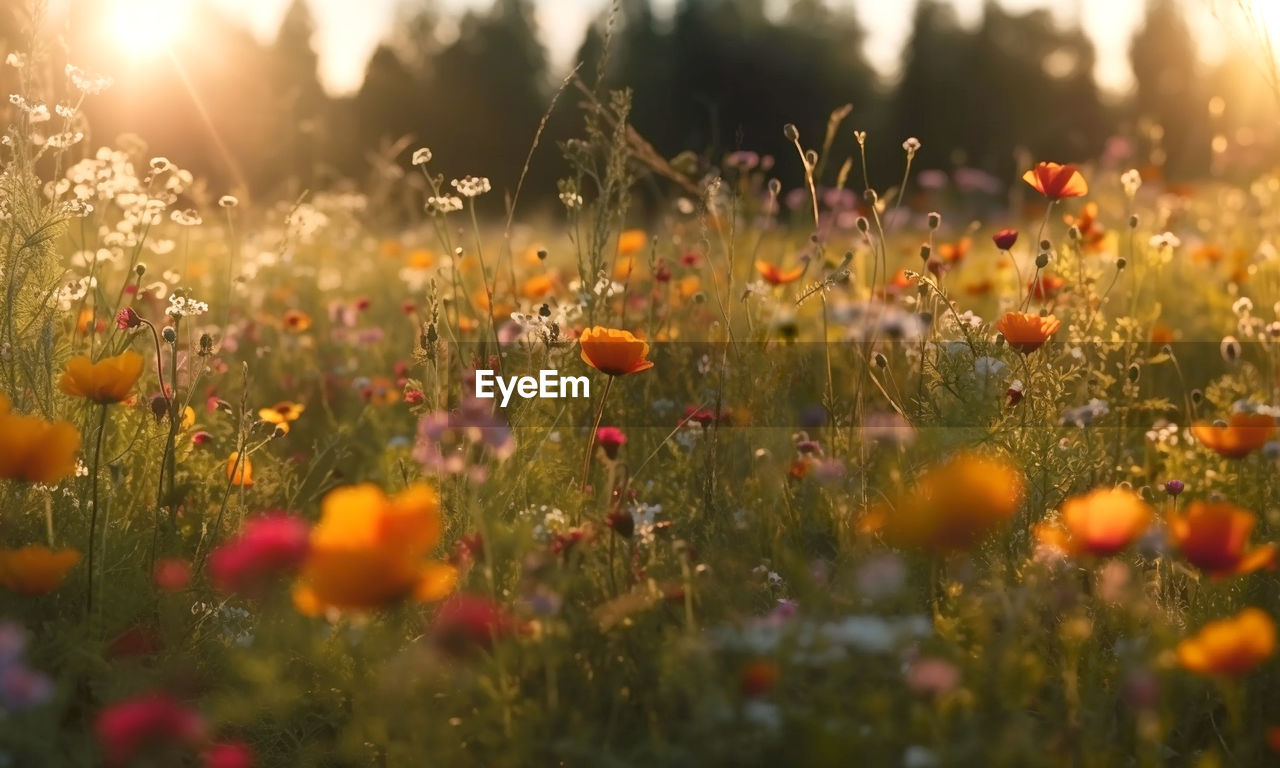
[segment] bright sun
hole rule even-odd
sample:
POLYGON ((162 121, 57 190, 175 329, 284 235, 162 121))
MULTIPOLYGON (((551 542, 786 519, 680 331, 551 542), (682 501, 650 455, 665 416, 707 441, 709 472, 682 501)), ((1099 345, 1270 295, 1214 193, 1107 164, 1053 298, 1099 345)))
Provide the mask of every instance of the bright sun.
POLYGON ((114 39, 116 45, 129 54, 142 56, 151 55, 169 47, 184 29, 187 19, 187 0, 112 0, 107 22, 110 36, 114 39))

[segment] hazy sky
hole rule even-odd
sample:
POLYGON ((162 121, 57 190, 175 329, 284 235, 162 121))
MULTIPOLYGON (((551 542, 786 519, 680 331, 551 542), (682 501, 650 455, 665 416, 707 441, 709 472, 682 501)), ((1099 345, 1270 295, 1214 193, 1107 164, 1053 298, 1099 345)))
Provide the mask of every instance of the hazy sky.
MULTIPOLYGON (((319 53, 322 79, 332 92, 346 92, 358 88, 369 53, 390 26, 396 0, 308 0, 317 20, 316 47, 319 53)), ((1144 0, 1004 0, 1005 6, 1016 9, 1052 7, 1064 20, 1078 13, 1098 52, 1097 78, 1107 89, 1125 89, 1131 78, 1127 60, 1128 41, 1141 19, 1144 0)), ((834 0, 852 4, 867 31, 866 51, 871 62, 882 71, 893 72, 910 29, 910 22, 917 0, 834 0)), ((575 53, 587 23, 608 4, 608 0, 535 0, 541 30, 555 66, 564 68, 575 53)), ((263 39, 272 39, 289 0, 216 0, 219 4, 240 17, 263 39)), ((1211 58, 1222 45, 1218 21, 1206 11, 1213 0, 1186 0, 1192 9, 1188 19, 1200 32, 1201 43, 1211 58)), ((983 0, 953 0, 962 20, 973 21, 979 13, 983 0)), ((488 6, 491 0, 441 0, 448 10, 488 6)), ((671 7, 675 0, 655 0, 656 7, 671 7)), ((1260 0, 1279 4, 1280 0, 1260 0)))

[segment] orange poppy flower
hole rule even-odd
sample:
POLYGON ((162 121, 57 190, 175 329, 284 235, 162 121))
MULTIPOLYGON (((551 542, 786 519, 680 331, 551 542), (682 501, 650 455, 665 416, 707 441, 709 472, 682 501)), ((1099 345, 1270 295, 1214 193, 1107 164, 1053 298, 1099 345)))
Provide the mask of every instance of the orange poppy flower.
POLYGON ((1151 332, 1151 340, 1153 344, 1163 345, 1172 343, 1175 338, 1175 330, 1169 326, 1157 324, 1152 327, 1151 332))
POLYGON ((789 284, 799 279, 805 273, 805 265, 801 264, 788 270, 784 270, 778 266, 762 260, 755 260, 755 267, 757 271, 766 282, 774 286, 789 284))
POLYGON ((987 279, 977 281, 968 283, 964 286, 964 290, 967 295, 974 296, 981 296, 989 294, 994 288, 993 280, 987 279))
POLYGON ((624 231, 619 235, 618 244, 618 253, 622 256, 629 256, 642 250, 649 242, 649 238, 646 232, 642 229, 629 229, 624 231))
POLYGON ((282 401, 269 408, 259 409, 258 415, 263 421, 275 425, 276 429, 284 434, 288 434, 290 427, 290 423, 296 421, 305 410, 305 405, 290 401, 282 401))
POLYGON ((84 398, 100 404, 117 403, 127 398, 142 372, 144 363, 142 356, 132 351, 126 351, 119 355, 105 358, 94 364, 88 356, 76 356, 69 361, 66 370, 59 382, 60 389, 70 395, 84 398))
POLYGON ((1076 226, 1081 235, 1081 239, 1087 251, 1096 252, 1101 250, 1106 240, 1106 231, 1098 222, 1099 205, 1091 200, 1083 206, 1079 218, 1068 215, 1063 216, 1065 223, 1076 226))
POLYGON ((1225 502, 1192 501, 1183 513, 1171 512, 1168 517, 1170 539, 1187 561, 1216 577, 1244 574, 1264 568, 1272 569, 1276 566, 1277 544, 1270 543, 1248 550, 1249 539, 1256 522, 1256 516, 1251 512, 1225 502))
POLYGON ((996 328, 1004 337, 1011 347, 1025 354, 1029 354, 1042 346, 1059 330, 1061 323, 1053 314, 1043 315, 1010 311, 1003 315, 996 324, 996 328))
POLYGON ((307 313, 297 309, 290 309, 285 312, 282 319, 284 324, 285 329, 295 333, 302 333, 308 330, 312 324, 312 318, 307 313))
POLYGON ((11 413, 9 400, 0 394, 0 478, 49 484, 58 482, 75 471, 77 454, 81 444, 80 434, 73 425, 65 421, 49 422, 34 416, 24 416, 11 413))
POLYGON ((44 545, 28 545, 18 549, 0 550, 0 584, 10 591, 26 595, 44 595, 56 589, 63 581, 68 573, 80 560, 80 553, 73 549, 65 549, 55 552, 44 545))
POLYGON ((535 300, 540 299, 551 293, 554 287, 554 283, 550 277, 544 274, 539 274, 528 279, 521 285, 521 295, 528 299, 535 300))
POLYGON ((239 452, 233 451, 229 456, 226 469, 227 477, 231 484, 237 486, 250 487, 254 484, 253 477, 253 467, 248 455, 238 462, 239 452))
POLYGON ((1061 522, 1066 534, 1065 549, 1067 554, 1109 556, 1126 548, 1149 528, 1154 516, 1153 510, 1133 492, 1116 488, 1102 488, 1068 500, 1062 505, 1061 522))
POLYGON ((1082 174, 1074 166, 1048 162, 1039 162, 1035 168, 1026 172, 1022 179, 1050 200, 1084 196, 1088 193, 1088 186, 1082 174))
POLYGON ((900 498, 892 510, 880 508, 869 513, 860 525, 864 531, 883 531, 890 540, 898 544, 943 553, 971 549, 998 526, 1014 516, 1022 500, 1024 484, 1023 475, 1006 460, 972 453, 961 453, 941 464, 925 470, 918 478, 914 487, 900 498))
POLYGON ((970 237, 966 236, 955 242, 947 242, 941 243, 936 247, 936 252, 941 259, 949 263, 954 264, 958 263, 964 259, 971 249, 972 242, 970 237))
POLYGON ((612 329, 596 326, 583 331, 580 337, 581 358, 589 365, 611 376, 617 376, 640 372, 653 367, 654 363, 647 359, 649 348, 648 344, 627 331, 612 329))
POLYGON ((1209 676, 1238 677, 1252 672, 1274 653, 1276 645, 1276 628, 1274 620, 1259 608, 1249 607, 1235 616, 1208 623, 1195 635, 1180 642, 1175 650, 1180 667, 1197 674, 1209 676))
POLYGON ((1225 425, 1198 423, 1192 426, 1192 434, 1200 442, 1218 454, 1227 458, 1241 458, 1262 447, 1273 434, 1275 425, 1274 418, 1268 414, 1238 411, 1232 414, 1225 425))
POLYGON ((316 615, 327 609, 370 610, 399 600, 434 601, 449 595, 457 584, 457 571, 449 565, 424 559, 439 543, 442 528, 439 512, 439 498, 434 489, 420 483, 389 499, 378 486, 364 484, 334 489, 322 501, 321 519, 311 531, 309 552, 293 594, 296 608, 309 615, 316 615))
POLYGON ((423 248, 419 248, 410 251, 405 258, 406 266, 412 269, 429 269, 435 262, 435 255, 431 250, 423 248))

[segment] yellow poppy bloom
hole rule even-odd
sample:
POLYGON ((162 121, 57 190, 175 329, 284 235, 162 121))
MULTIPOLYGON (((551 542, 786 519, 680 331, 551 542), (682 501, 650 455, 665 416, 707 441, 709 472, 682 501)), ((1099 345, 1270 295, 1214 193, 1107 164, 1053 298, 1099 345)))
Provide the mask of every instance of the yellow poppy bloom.
POLYGON ((76 356, 69 361, 65 372, 59 382, 60 389, 70 395, 84 398, 100 404, 117 403, 127 398, 130 392, 142 373, 144 361, 142 356, 132 351, 126 351, 119 355, 105 358, 95 363, 88 356, 76 356))

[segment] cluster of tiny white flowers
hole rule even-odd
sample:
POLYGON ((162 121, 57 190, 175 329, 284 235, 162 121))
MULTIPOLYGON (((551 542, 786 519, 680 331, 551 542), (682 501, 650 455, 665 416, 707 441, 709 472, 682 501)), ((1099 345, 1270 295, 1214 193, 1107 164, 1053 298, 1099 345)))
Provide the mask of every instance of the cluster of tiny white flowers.
POLYGON ((170 213, 170 217, 173 222, 183 226, 198 226, 204 222, 199 213, 193 209, 185 209, 183 210, 175 210, 170 213))
POLYGON ((1130 169, 1122 174, 1120 178, 1122 187, 1126 196, 1131 199, 1135 197, 1138 190, 1142 184, 1141 174, 1135 169, 1130 169))
POLYGON ((175 293, 169 297, 169 306, 166 310, 166 314, 174 318, 199 316, 208 312, 209 308, 208 303, 189 298, 183 295, 175 293))
POLYGON ((114 82, 112 78, 107 76, 88 72, 68 63, 65 70, 67 76, 75 88, 86 95, 98 95, 110 87, 114 82))
POLYGON ((451 181, 451 186, 462 196, 468 198, 474 198, 491 191, 491 185, 489 179, 484 177, 467 176, 461 179, 455 179, 451 181))
POLYGON ((566 191, 559 194, 559 198, 563 205, 568 209, 576 209, 582 206, 584 201, 582 196, 574 192, 566 191))
POLYGON ((1182 243, 1180 239, 1171 232, 1166 232, 1152 236, 1149 241, 1150 247, 1161 249, 1174 249, 1179 247, 1182 243))
POLYGON ((444 214, 462 210, 463 204, 461 198, 451 195, 444 195, 442 196, 431 196, 427 199, 425 208, 428 213, 440 213, 444 214))
POLYGON ((1164 421, 1157 422, 1154 426, 1145 433, 1145 438, 1150 442, 1160 446, 1165 446, 1169 447, 1178 445, 1180 440, 1180 431, 1179 426, 1175 423, 1164 421))
POLYGON ((312 243, 319 231, 329 224, 331 218, 316 207, 303 203, 294 208, 288 219, 288 227, 290 238, 298 242, 305 243, 312 243))

